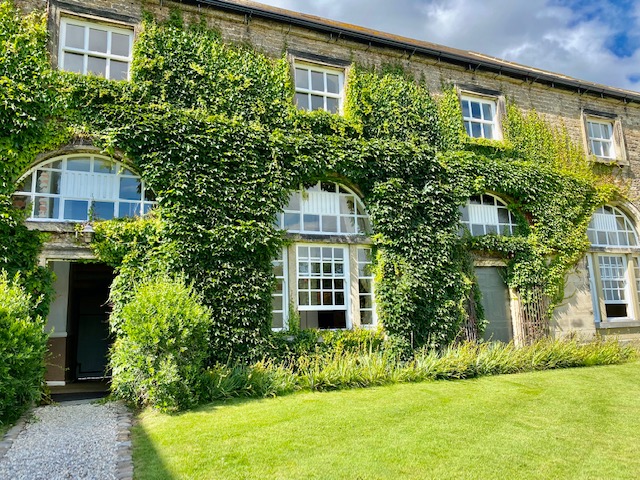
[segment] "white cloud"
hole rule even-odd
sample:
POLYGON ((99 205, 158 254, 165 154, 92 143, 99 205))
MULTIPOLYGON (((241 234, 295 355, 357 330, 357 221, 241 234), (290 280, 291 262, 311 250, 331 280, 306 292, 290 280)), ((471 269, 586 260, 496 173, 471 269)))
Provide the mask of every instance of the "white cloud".
POLYGON ((263 0, 263 3, 312 14, 457 48, 474 51, 585 80, 628 89, 640 90, 640 82, 631 81, 628 77, 640 78, 640 49, 636 48, 626 59, 616 56, 609 48, 615 35, 623 34, 640 44, 640 1, 623 5, 617 1, 575 2, 576 6, 569 7, 571 0, 441 0, 316 0, 312 2, 297 2, 293 0, 263 0), (609 11, 612 15, 602 15, 602 11, 609 11))

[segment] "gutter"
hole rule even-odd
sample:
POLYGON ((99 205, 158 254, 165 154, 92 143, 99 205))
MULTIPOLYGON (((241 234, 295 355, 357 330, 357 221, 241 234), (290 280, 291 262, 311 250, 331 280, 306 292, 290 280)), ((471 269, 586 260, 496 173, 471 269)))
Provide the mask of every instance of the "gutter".
POLYGON ((437 45, 429 46, 424 43, 401 37, 354 26, 288 11, 250 3, 244 4, 220 0, 185 0, 185 3, 210 6, 221 10, 245 15, 248 20, 255 17, 293 25, 372 46, 372 45, 406 51, 411 56, 417 53, 441 61, 445 61, 475 71, 480 69, 500 75, 505 74, 511 77, 534 83, 545 84, 553 88, 562 88, 575 91, 579 94, 585 93, 619 100, 625 103, 631 102, 640 103, 640 93, 583 81, 553 73, 529 68, 490 57, 479 59, 482 55, 451 48, 439 49, 437 45))

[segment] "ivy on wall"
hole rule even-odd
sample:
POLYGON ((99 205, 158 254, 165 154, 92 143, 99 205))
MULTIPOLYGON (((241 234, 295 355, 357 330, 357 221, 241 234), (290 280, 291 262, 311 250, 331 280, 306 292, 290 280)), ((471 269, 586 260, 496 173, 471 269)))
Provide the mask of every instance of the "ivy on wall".
MULTIPOLYGON (((37 116, 39 122, 67 125, 66 130, 89 136, 108 153, 123 152, 157 195, 159 206, 153 218, 97 223, 93 246, 98 258, 116 267, 119 274, 111 293, 115 304, 113 327, 117 333, 118 310, 127 301, 131 283, 156 273, 181 272, 199 288, 214 317, 212 362, 258 355, 270 334, 272 273, 271 261, 286 239, 273 225, 274 216, 281 211, 292 191, 325 178, 358 186, 371 216, 378 255, 376 291, 379 315, 388 333, 415 345, 445 346, 457 337, 467 316, 465 307, 473 281, 468 251, 489 252, 507 260, 508 284, 524 296, 539 288, 556 300, 560 298, 565 274, 587 249, 586 227, 593 210, 616 192, 616 188, 593 174, 588 162, 562 132, 558 133, 533 113, 526 115, 509 105, 504 142, 476 142, 465 137, 457 93, 449 87, 434 99, 423 85, 399 71, 375 71, 358 66, 350 68, 345 118, 321 112, 299 112, 293 107, 290 68, 285 59, 271 59, 249 48, 225 45, 216 33, 197 25, 185 28, 176 16, 164 26, 147 18, 135 46, 131 82, 118 82, 51 71, 43 66, 45 77, 60 86, 61 96, 43 102, 55 115, 37 116), (519 217, 519 233, 512 237, 490 235, 479 237, 459 236, 459 208, 470 196, 487 191, 499 194, 519 217)), ((25 165, 14 159, 14 170, 2 174, 13 181, 25 165)), ((20 79, 19 71, 9 70, 8 77, 20 79)), ((5 1, 3 15, 12 16, 5 1)), ((42 141, 30 155, 46 146, 42 141)), ((36 47, 44 53, 44 41, 36 47)))

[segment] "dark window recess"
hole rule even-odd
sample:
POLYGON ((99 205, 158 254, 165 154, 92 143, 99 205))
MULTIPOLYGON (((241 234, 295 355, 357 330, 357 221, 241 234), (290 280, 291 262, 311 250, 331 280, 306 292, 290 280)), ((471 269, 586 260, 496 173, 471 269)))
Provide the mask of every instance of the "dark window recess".
POLYGON ((318 311, 318 329, 346 329, 346 311, 318 311))
POLYGON ((614 318, 627 317, 627 304, 605 304, 606 318, 614 318))

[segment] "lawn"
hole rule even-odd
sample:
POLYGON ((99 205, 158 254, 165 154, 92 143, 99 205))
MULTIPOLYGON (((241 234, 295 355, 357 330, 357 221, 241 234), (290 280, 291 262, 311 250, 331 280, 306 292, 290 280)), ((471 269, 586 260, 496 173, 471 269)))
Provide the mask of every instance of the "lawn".
POLYGON ((133 430, 135 479, 325 479, 526 478, 639 478, 640 471, 640 361, 621 365, 571 369, 488 377, 472 380, 430 382, 321 393, 303 393, 265 400, 238 400, 208 406, 173 417, 145 410, 133 430))

